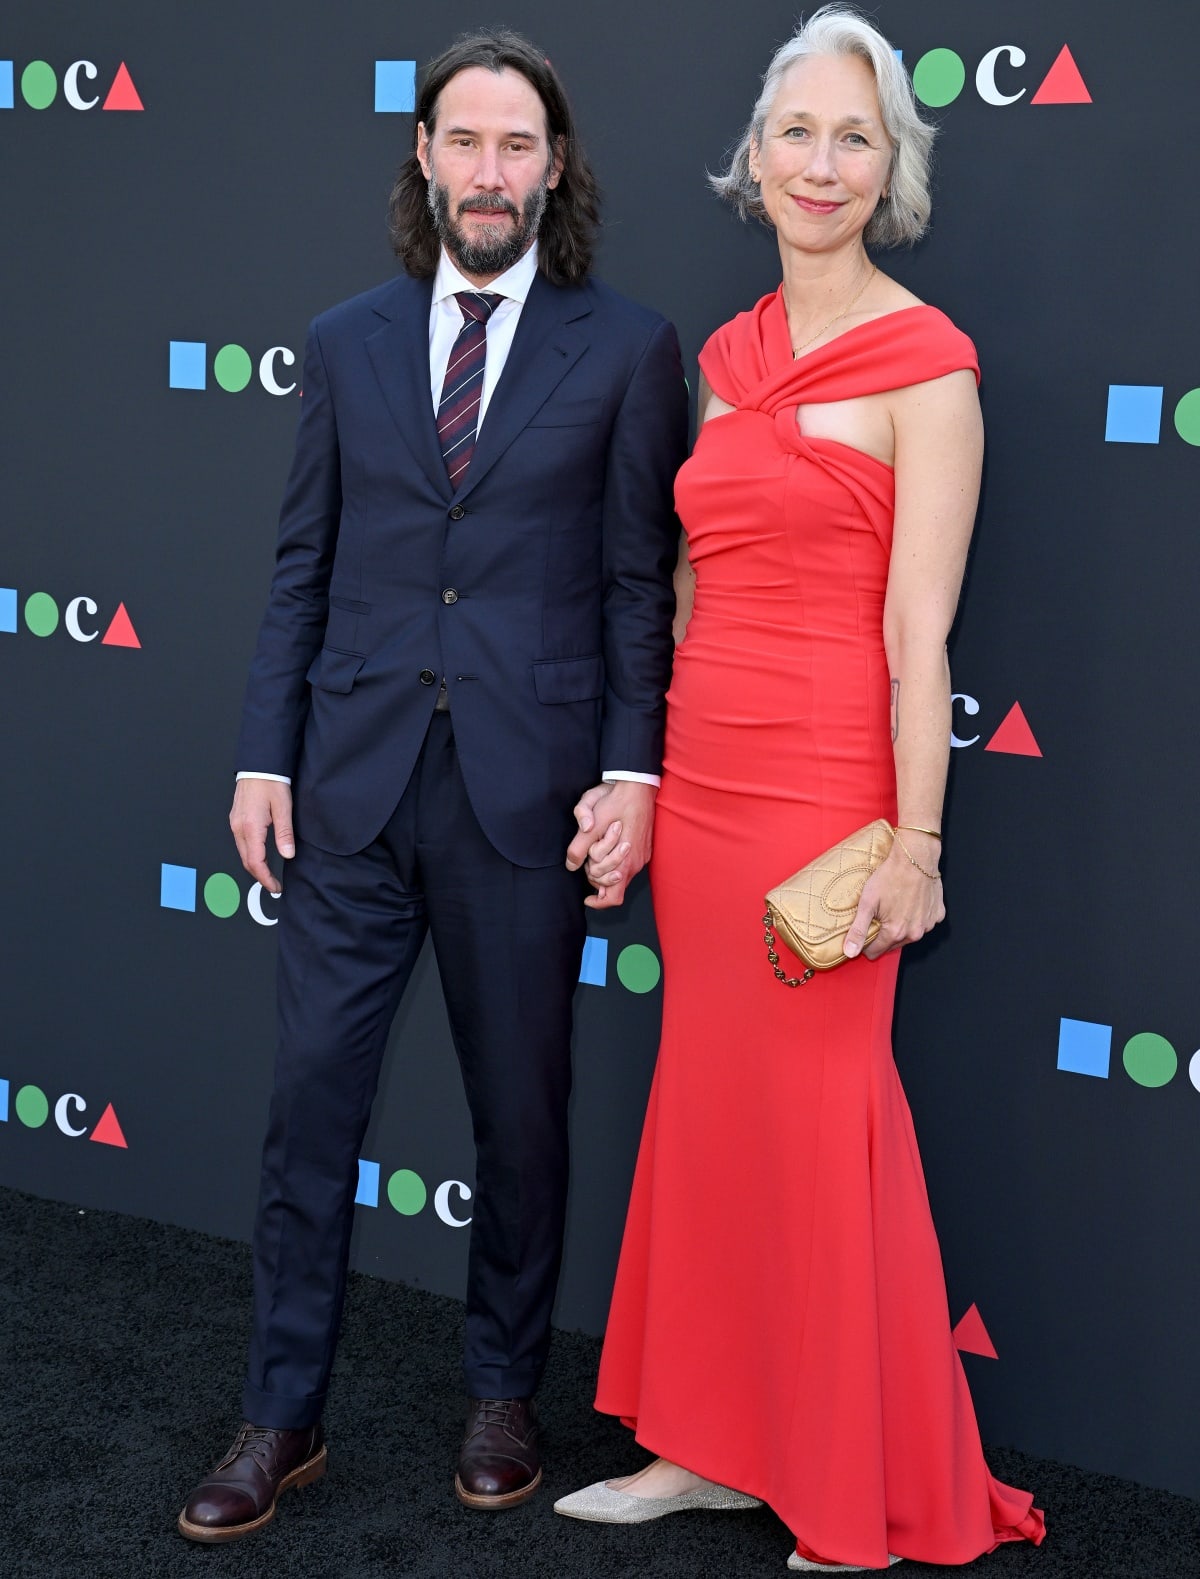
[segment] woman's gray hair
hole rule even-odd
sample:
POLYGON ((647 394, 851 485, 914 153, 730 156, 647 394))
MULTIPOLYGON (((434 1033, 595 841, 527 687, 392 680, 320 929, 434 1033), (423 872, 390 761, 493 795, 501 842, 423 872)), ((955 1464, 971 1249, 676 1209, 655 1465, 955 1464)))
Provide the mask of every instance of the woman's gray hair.
POLYGON ((887 190, 864 230, 864 242, 883 247, 912 244, 926 231, 931 210, 930 181, 931 150, 936 130, 920 118, 909 76, 884 36, 857 12, 837 3, 819 8, 775 54, 763 78, 763 86, 748 126, 731 154, 725 174, 708 177, 715 192, 733 204, 742 219, 755 218, 770 224, 758 186, 750 177, 751 140, 761 143, 766 121, 784 74, 797 61, 808 56, 859 56, 874 74, 885 131, 893 149, 887 190))

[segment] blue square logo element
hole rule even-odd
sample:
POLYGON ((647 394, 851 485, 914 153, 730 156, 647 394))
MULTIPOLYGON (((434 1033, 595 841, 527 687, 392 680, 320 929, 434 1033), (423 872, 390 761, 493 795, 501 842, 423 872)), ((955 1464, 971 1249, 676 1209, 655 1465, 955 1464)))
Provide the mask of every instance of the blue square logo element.
POLYGON ((0 61, 0 109, 14 109, 14 69, 12 60, 0 61))
POLYGON ((192 912, 196 910, 196 896, 197 876, 196 869, 163 863, 161 867, 160 894, 160 907, 192 912))
POLYGON ((1156 444, 1160 441, 1161 418, 1164 391, 1162 386, 1135 386, 1109 385, 1105 442, 1156 444))
POLYGON ((401 60, 377 60, 375 64, 375 113, 411 113, 415 110, 416 88, 416 62, 401 60))
POLYGON ((17 590, 10 588, 0 588, 0 633, 17 633, 17 590))
POLYGON ((206 342, 184 342, 170 341, 169 387, 177 389, 202 390, 206 389, 206 342))
POLYGON ((608 939, 590 935, 585 938, 578 981, 581 983, 603 987, 607 984, 608 939))
POLYGON ((379 1200, 380 1166, 377 1162, 365 1160, 360 1158, 358 1162, 358 1180, 354 1204, 377 1208, 379 1200))
POLYGON ((1058 1070, 1107 1079, 1109 1074, 1112 1034, 1112 1026, 1062 1017, 1060 1024, 1057 1065, 1058 1070))
POLYGON ((0 1079, 0 1121, 8 1121, 9 1113, 9 1083, 7 1079, 0 1079))

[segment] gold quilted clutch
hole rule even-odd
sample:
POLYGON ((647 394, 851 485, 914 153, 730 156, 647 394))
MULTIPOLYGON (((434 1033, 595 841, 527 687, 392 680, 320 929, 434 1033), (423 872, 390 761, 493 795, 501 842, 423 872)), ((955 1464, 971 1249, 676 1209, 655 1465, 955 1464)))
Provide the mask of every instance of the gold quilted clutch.
MULTIPOLYGON (((791 988, 805 984, 817 970, 829 970, 846 961, 842 946, 855 915, 866 880, 889 854, 895 832, 888 822, 880 818, 848 836, 770 891, 766 897, 767 909, 763 919, 769 961, 778 980, 791 988), (802 977, 788 977, 781 967, 772 928, 777 931, 781 940, 807 966, 802 977)), ((880 928, 877 917, 869 925, 866 942, 872 941, 880 928)))

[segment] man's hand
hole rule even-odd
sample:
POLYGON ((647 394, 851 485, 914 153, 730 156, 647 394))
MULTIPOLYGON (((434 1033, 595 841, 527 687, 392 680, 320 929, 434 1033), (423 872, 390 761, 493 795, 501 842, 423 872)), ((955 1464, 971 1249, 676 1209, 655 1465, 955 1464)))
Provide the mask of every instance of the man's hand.
POLYGON ((566 866, 573 871, 581 866, 598 893, 584 900, 586 907, 597 909, 622 905, 627 885, 650 858, 656 786, 633 781, 618 780, 600 784, 587 791, 573 809, 579 830, 567 849, 566 866))
POLYGON ((244 869, 274 895, 282 893, 282 885, 269 869, 266 860, 266 838, 268 829, 273 826, 276 849, 284 859, 294 858, 295 846, 292 824, 292 797, 290 785, 272 780, 244 778, 237 781, 229 821, 244 869))

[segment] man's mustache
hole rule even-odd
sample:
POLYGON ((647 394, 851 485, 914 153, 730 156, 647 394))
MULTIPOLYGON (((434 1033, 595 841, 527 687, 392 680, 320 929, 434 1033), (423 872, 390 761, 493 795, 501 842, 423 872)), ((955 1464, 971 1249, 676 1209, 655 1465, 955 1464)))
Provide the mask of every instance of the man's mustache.
POLYGON ((497 194, 482 194, 476 197, 464 200, 458 206, 459 215, 470 212, 506 212, 515 220, 519 219, 518 210, 512 202, 497 194))

